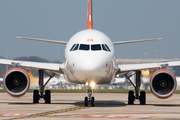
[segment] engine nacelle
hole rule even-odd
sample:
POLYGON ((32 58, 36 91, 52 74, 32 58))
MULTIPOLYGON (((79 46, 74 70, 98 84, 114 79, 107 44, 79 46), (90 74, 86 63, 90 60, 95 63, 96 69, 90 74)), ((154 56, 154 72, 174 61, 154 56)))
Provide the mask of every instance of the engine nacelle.
POLYGON ((153 74, 150 78, 150 84, 149 82, 151 91, 156 97, 163 99, 165 99, 171 97, 174 93, 176 89, 177 85, 177 81, 176 78, 173 73, 167 70, 163 69, 159 70, 154 73, 153 74))
POLYGON ((13 68, 9 70, 5 73, 5 74, 3 78, 3 85, 4 89, 7 93, 13 97, 20 97, 24 95, 29 89, 30 84, 30 80, 28 75, 27 72, 20 68, 13 68))

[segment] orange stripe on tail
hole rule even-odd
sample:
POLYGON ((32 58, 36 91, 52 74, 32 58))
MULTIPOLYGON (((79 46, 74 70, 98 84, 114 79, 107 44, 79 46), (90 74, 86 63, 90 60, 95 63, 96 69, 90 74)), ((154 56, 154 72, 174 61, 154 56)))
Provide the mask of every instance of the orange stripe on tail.
POLYGON ((88 0, 88 10, 87 23, 87 29, 93 29, 93 27, 91 26, 93 26, 92 13, 92 0, 88 0))

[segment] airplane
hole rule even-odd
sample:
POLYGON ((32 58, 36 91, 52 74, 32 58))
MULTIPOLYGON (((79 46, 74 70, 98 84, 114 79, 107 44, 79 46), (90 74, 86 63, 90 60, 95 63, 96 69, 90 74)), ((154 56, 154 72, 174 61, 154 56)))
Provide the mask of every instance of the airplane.
POLYGON ((61 64, 53 63, 30 62, 28 61, 20 61, 5 59, 0 59, 0 64, 14 65, 14 67, 6 72, 3 76, 3 86, 6 92, 13 97, 21 97, 28 91, 30 83, 29 80, 29 75, 27 72, 20 68, 21 67, 31 68, 39 70, 39 90, 34 90, 33 95, 33 103, 39 103, 39 99, 44 99, 46 104, 51 103, 51 94, 50 90, 46 90, 44 95, 44 90, 46 85, 52 77, 53 78, 56 74, 63 74, 68 82, 74 84, 82 84, 86 85, 88 89, 87 91, 88 95, 84 99, 84 105, 87 106, 91 105, 92 107, 95 106, 95 98, 92 94, 92 86, 100 84, 110 84, 114 79, 115 75, 119 75, 124 74, 129 81, 134 86, 135 92, 131 90, 128 94, 128 104, 134 104, 135 99, 139 100, 141 105, 146 105, 146 95, 145 91, 141 91, 139 94, 141 83, 140 75, 142 70, 155 69, 159 68, 160 70, 154 72, 150 78, 150 88, 153 94, 157 97, 163 99, 168 98, 173 95, 176 89, 177 84, 175 75, 166 69, 166 67, 171 66, 180 66, 180 61, 173 61, 154 63, 125 64, 116 64, 114 56, 115 51, 114 47, 120 45, 153 41, 162 40, 162 38, 152 39, 134 40, 126 41, 112 42, 108 36, 101 32, 97 30, 93 29, 92 0, 88 0, 87 24, 87 28, 77 33, 71 37, 69 41, 48 40, 44 39, 33 38, 25 37, 16 37, 22 39, 43 42, 65 45, 65 62, 61 64), (53 73, 49 75, 49 79, 44 85, 44 70, 53 73), (133 75, 128 75, 132 72, 135 72, 136 76, 136 81, 135 83, 129 78, 133 75))

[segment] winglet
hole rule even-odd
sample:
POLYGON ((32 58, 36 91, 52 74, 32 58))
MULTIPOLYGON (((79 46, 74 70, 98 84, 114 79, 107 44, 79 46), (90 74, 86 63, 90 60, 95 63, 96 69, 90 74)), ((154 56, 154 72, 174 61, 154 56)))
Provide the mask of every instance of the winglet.
POLYGON ((93 29, 93 25, 92 14, 92 0, 88 0, 88 10, 87 23, 87 29, 93 29))

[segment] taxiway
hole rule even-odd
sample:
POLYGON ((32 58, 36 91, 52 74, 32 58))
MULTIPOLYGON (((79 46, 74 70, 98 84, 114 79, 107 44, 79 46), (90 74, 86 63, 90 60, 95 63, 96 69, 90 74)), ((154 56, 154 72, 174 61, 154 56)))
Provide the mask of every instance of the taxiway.
POLYGON ((32 97, 33 97, 32 93, 28 93, 24 96, 20 98, 13 98, 5 93, 0 93, 0 119, 12 120, 16 119, 29 120, 37 120, 41 119, 46 120, 50 119, 53 120, 58 120, 61 118, 64 120, 68 120, 72 119, 75 120, 94 119, 98 119, 98 120, 122 118, 125 120, 127 119, 131 119, 135 120, 140 118, 145 119, 168 119, 166 120, 173 119, 180 119, 180 94, 174 94, 171 98, 167 99, 159 99, 155 97, 151 94, 147 94, 146 101, 147 105, 139 105, 139 101, 135 101, 135 105, 128 105, 127 102, 128 94, 110 93, 93 93, 96 102, 95 107, 84 107, 84 97, 88 94, 84 93, 52 93, 51 100, 52 98, 51 104, 44 104, 44 100, 40 100, 40 104, 33 104, 32 101, 33 101, 32 97))

